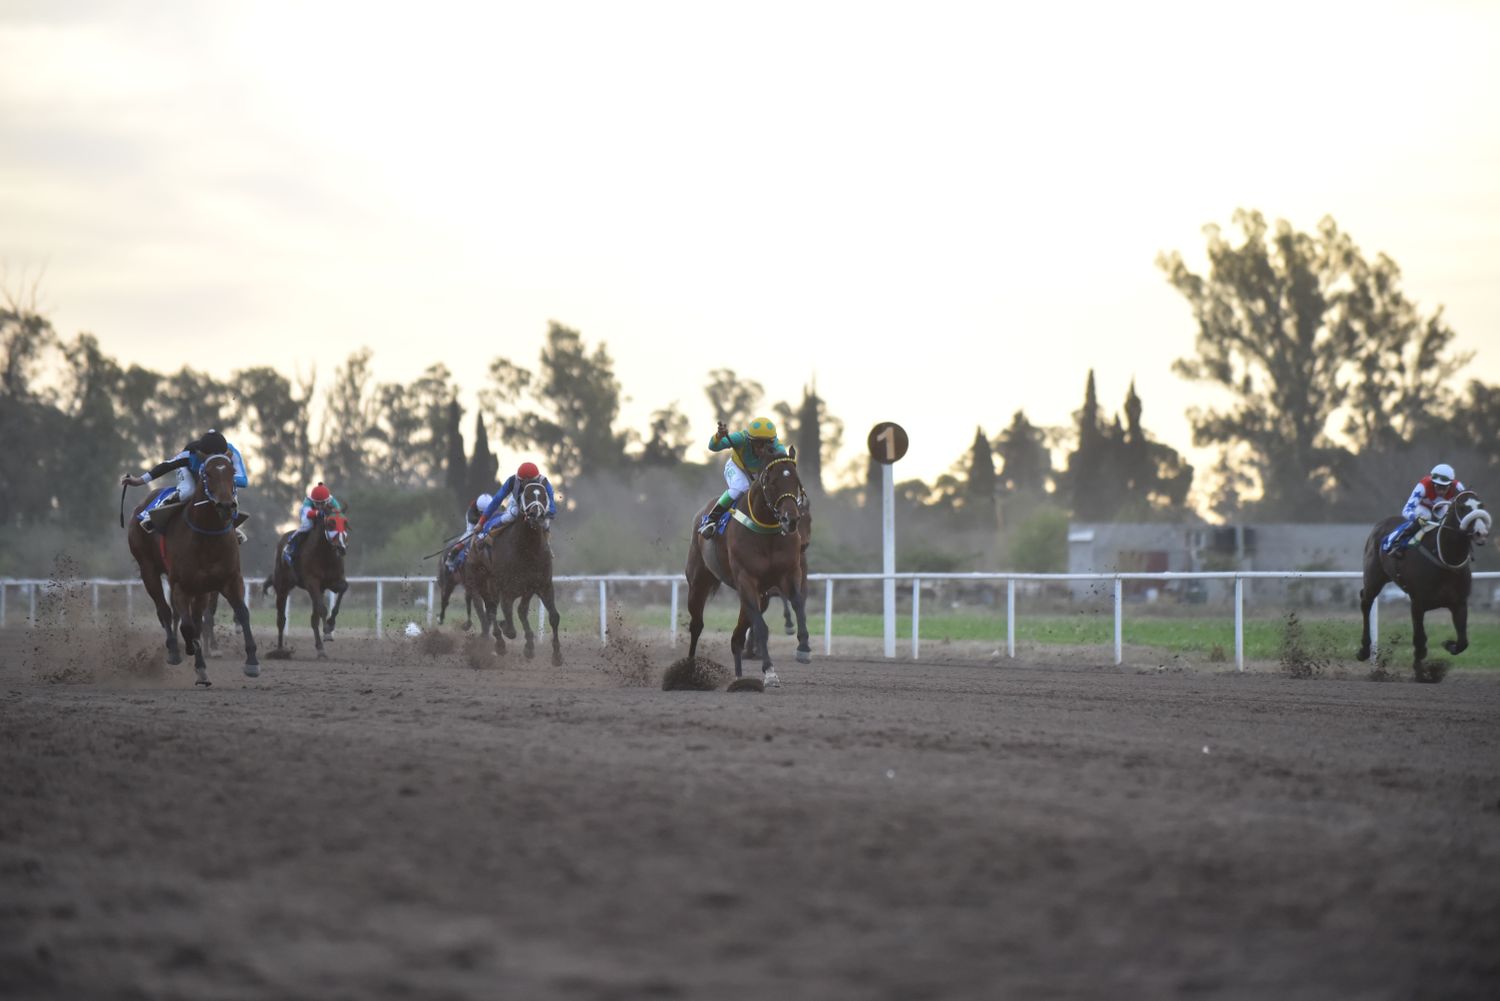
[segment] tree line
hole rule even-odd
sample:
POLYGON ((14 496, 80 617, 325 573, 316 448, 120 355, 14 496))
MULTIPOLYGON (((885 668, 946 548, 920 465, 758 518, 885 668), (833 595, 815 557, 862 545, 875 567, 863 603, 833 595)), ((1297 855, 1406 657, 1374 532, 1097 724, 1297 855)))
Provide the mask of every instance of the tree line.
MULTIPOLYGON (((706 454, 706 437, 675 401, 654 410, 643 431, 618 426, 622 391, 609 350, 559 322, 550 323, 537 359, 495 358, 486 371, 476 412, 466 414, 453 373, 436 363, 409 382, 379 382, 367 347, 353 352, 327 379, 256 365, 219 378, 186 366, 170 373, 118 362, 88 333, 65 339, 28 302, 8 294, 0 314, 0 572, 36 572, 37 549, 58 532, 87 535, 114 518, 109 499, 120 471, 150 467, 210 426, 246 447, 252 468, 251 504, 271 525, 288 518, 307 485, 321 479, 353 501, 352 519, 377 546, 366 569, 391 572, 456 529, 462 505, 503 478, 490 437, 540 457, 570 512, 605 508, 622 525, 642 497, 635 484, 667 474, 689 506, 717 491, 719 461, 706 454)), ((1157 263, 1188 304, 1196 327, 1195 353, 1176 362, 1179 376, 1216 387, 1225 404, 1189 412, 1196 445, 1218 447, 1220 459, 1197 496, 1210 513, 1228 520, 1375 520, 1399 503, 1413 480, 1438 460, 1453 462, 1470 482, 1489 483, 1500 467, 1493 431, 1500 422, 1500 388, 1458 378, 1471 356, 1458 350, 1440 311, 1424 314, 1402 289, 1397 265, 1382 254, 1370 262, 1330 219, 1309 235, 1240 211, 1238 242, 1207 228, 1208 271, 1196 275, 1178 254, 1161 255, 1157 263)), ((900 482, 907 565, 930 570, 989 560, 1031 570, 1056 567, 1068 521, 1189 520, 1195 469, 1145 427, 1146 407, 1131 380, 1117 410, 1101 403, 1094 370, 1084 373, 1081 404, 1066 427, 1037 426, 1019 409, 1004 423, 977 427, 970 447, 936 480, 900 482)), ((797 401, 770 402, 751 374, 722 368, 707 372, 703 392, 715 419, 739 427, 756 412, 773 412, 787 441, 798 445, 803 478, 828 518, 818 520, 821 558, 828 569, 861 567, 868 554, 861 516, 878 508, 878 467, 832 469, 845 429, 811 382, 797 401)), ((581 528, 595 571, 673 565, 666 553, 621 545, 601 526, 581 528)), ((639 531, 676 537, 675 509, 663 524, 638 523, 639 531)))

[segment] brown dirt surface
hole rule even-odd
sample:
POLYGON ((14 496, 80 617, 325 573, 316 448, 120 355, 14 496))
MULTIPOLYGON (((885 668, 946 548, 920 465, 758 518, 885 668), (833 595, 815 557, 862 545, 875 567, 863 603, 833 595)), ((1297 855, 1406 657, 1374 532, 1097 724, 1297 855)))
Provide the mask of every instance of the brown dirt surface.
POLYGON ((608 651, 586 636, 564 637, 565 666, 475 651, 463 643, 338 638, 320 663, 308 644, 247 680, 231 643, 210 665, 211 690, 194 690, 191 665, 148 670, 155 634, 28 633, 0 631, 0 997, 14 999, 712 998, 1494 998, 1500 979, 1500 676, 1456 670, 1441 684, 1000 662, 818 658, 806 667, 775 647, 783 686, 758 696, 660 691, 656 681, 683 650, 636 639, 608 651))

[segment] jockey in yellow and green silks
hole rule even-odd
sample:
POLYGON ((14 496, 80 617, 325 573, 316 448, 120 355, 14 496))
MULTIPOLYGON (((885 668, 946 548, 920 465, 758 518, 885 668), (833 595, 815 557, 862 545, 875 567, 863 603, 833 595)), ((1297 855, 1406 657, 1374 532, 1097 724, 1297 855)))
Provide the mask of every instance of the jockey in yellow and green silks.
POLYGON ((730 433, 724 422, 719 422, 709 444, 710 451, 716 452, 729 449, 732 453, 723 466, 727 487, 712 510, 705 516, 699 527, 700 534, 709 537, 715 533, 717 522, 750 487, 753 479, 773 459, 789 455, 786 447, 778 440, 775 424, 767 417, 756 417, 742 430, 730 433))

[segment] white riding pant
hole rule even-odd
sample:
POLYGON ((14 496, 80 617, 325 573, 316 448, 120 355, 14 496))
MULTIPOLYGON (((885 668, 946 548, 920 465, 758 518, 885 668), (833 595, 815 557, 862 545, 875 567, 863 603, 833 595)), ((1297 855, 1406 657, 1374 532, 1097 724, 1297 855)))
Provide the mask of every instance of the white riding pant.
POLYGON ((746 472, 732 458, 725 461, 724 476, 730 495, 736 500, 749 490, 752 484, 751 480, 746 472))
POLYGON ((179 501, 187 501, 192 497, 198 484, 198 478, 189 468, 183 467, 176 470, 178 483, 177 488, 179 501))

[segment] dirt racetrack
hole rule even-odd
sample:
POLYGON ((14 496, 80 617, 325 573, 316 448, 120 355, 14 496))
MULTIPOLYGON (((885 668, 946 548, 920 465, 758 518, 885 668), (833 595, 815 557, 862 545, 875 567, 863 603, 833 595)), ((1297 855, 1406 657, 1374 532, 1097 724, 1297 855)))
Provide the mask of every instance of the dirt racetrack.
POLYGON ((653 687, 672 653, 624 648, 604 657, 586 636, 566 639, 567 667, 510 658, 474 669, 462 650, 440 654, 421 642, 340 639, 320 664, 299 632, 299 655, 247 680, 228 651, 211 662, 212 690, 193 690, 189 664, 154 677, 160 642, 141 632, 122 643, 72 636, 66 657, 34 651, 38 634, 0 633, 0 997, 11 999, 740 998, 1494 998, 1500 995, 1500 676, 1456 672, 1440 685, 1047 665, 820 659, 804 668, 777 646, 784 687, 763 694, 665 693, 653 687))

